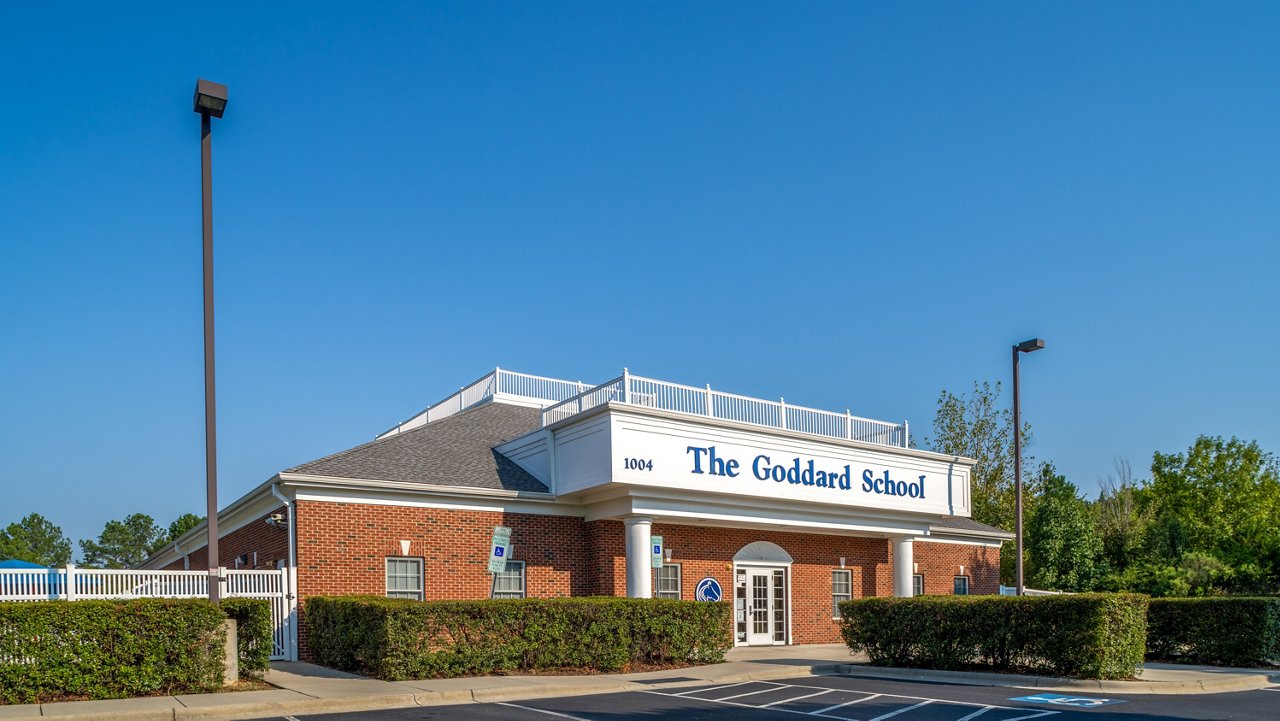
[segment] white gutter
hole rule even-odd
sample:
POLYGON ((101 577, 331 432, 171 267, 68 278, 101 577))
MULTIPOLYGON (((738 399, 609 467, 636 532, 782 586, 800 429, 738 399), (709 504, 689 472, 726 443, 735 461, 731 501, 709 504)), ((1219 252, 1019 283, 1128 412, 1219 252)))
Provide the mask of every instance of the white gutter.
POLYGON ((295 516, 295 503, 279 492, 278 483, 272 483, 270 490, 273 495, 285 505, 287 516, 288 559, 286 571, 288 580, 287 598, 289 605, 289 643, 288 656, 289 660, 297 661, 298 655, 297 571, 296 531, 295 516))

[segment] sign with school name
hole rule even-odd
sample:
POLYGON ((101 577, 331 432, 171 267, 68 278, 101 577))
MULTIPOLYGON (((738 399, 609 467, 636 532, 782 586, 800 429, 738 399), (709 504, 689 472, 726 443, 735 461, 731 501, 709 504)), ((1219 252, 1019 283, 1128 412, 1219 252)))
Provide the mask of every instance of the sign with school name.
POLYGON ((849 506, 938 514, 969 515, 968 465, 896 447, 876 448, 805 439, 769 437, 766 432, 732 429, 705 429, 686 422, 644 419, 623 419, 614 421, 610 451, 612 458, 611 480, 633 484, 849 506))

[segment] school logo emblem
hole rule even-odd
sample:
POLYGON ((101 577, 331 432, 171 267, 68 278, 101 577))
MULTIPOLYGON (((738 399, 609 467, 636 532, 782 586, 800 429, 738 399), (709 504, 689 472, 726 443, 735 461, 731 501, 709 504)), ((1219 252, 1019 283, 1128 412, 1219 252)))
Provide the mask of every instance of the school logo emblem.
POLYGON ((696 587, 695 594, 696 600, 714 602, 722 600, 722 588, 716 579, 711 577, 706 577, 699 581, 696 587))

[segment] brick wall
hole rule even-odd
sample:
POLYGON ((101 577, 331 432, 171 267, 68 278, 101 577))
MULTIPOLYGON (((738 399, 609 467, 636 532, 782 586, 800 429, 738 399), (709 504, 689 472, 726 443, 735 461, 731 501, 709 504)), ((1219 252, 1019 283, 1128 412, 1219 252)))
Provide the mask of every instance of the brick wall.
MULTIPOLYGON (((287 513, 286 508, 282 506, 219 538, 219 565, 231 569, 236 568, 236 558, 244 554, 249 555, 248 563, 239 565, 240 569, 275 569, 277 561, 288 561, 288 534, 286 525, 271 526, 266 521, 272 513, 287 513), (256 565, 254 559, 255 551, 257 555, 256 565)), ((202 547, 188 554, 190 570, 207 570, 208 547, 202 547)), ((164 567, 169 570, 183 570, 183 562, 180 558, 164 567)), ((204 543, 203 536, 197 542, 204 543)))
MULTIPOLYGON (((484 599, 490 596, 492 579, 486 568, 493 526, 504 525, 513 528, 513 559, 526 562, 526 587, 529 597, 625 595, 625 536, 623 522, 607 520, 588 522, 572 517, 326 502, 297 502, 298 586, 301 605, 310 595, 385 594, 385 559, 391 555, 423 558, 426 599, 484 599), (409 541, 408 553, 403 552, 400 541, 409 541)), ((790 576, 793 643, 833 643, 841 640, 831 613, 831 571, 837 569, 842 555, 852 578, 854 598, 892 593, 891 547, 887 540, 830 535, 690 526, 654 523, 653 530, 673 553, 672 562, 680 564, 682 597, 692 601, 696 583, 708 575, 717 579, 729 597, 733 597, 732 558, 744 545, 761 540, 777 543, 793 557, 790 576)), ((950 594, 962 564, 973 594, 998 592, 999 550, 981 547, 916 542, 913 557, 924 577, 926 594, 950 594)), ((284 527, 268 526, 265 515, 221 539, 220 554, 224 566, 233 567, 236 555, 258 551, 258 568, 273 568, 275 559, 287 558, 287 536, 284 527)), ((204 548, 190 554, 192 569, 204 568, 204 548)), ((300 625, 300 651, 307 658, 305 624, 300 625)))

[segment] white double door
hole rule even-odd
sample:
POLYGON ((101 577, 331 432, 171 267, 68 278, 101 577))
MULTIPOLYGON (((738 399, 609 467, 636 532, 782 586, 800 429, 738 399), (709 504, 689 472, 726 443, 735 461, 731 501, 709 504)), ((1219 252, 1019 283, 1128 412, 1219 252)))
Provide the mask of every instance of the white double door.
POLYGON ((787 605, 788 600, 786 570, 778 568, 753 568, 738 569, 741 575, 745 571, 746 639, 747 646, 785 644, 787 640, 787 605))

